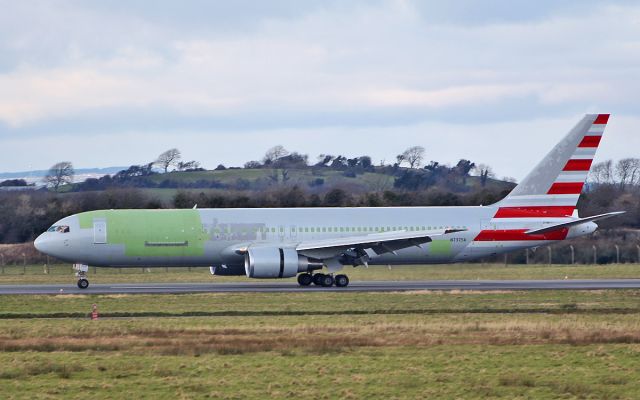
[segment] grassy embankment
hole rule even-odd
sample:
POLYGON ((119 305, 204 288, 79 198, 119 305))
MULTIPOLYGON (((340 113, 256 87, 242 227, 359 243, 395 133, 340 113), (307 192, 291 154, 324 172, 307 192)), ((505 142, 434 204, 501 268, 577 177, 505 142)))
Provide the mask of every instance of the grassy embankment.
POLYGON ((498 398, 635 398, 640 391, 640 291, 446 292, 374 293, 331 293, 325 292, 175 295, 111 295, 3 296, 0 303, 0 381, 4 398, 115 398, 119 397, 152 398, 498 398), (94 321, 69 316, 85 316, 95 302, 104 315, 129 317, 94 321))
MULTIPOLYGON (((353 281, 376 280, 453 280, 502 279, 590 279, 617 278, 640 278, 640 264, 583 265, 518 265, 488 264, 449 264, 444 265, 408 266, 388 268, 384 266, 373 266, 367 269, 362 267, 355 268, 347 267, 342 271, 353 281)), ((120 269, 90 267, 89 278, 92 283, 158 282, 259 282, 245 277, 223 277, 210 275, 208 268, 156 268, 145 270, 140 268, 120 269)), ((75 279, 70 265, 56 265, 50 266, 48 275, 44 273, 45 269, 43 265, 29 265, 25 268, 18 266, 4 266, 4 273, 0 273, 0 284, 57 283, 74 284, 75 279)), ((294 282, 295 278, 288 280, 294 282)))
MULTIPOLYGON (((303 188, 309 188, 309 184, 319 178, 324 182, 321 186, 317 186, 312 189, 320 192, 324 192, 333 188, 348 188, 351 193, 358 193, 393 189, 394 176, 376 172, 366 172, 353 177, 345 177, 342 171, 325 169, 319 173, 310 169, 288 169, 288 186, 297 185, 303 188)), ((215 182, 233 187, 238 185, 239 180, 245 181, 249 190, 263 190, 265 183, 256 187, 254 185, 261 180, 266 183, 271 182, 270 176, 274 173, 272 169, 226 169, 228 170, 215 171, 173 172, 166 174, 162 174, 151 176, 150 181, 159 184, 166 180, 172 181, 181 184, 193 184, 197 182, 215 182)), ((142 192, 161 201, 166 205, 172 204, 174 196, 180 191, 184 191, 209 195, 229 195, 229 189, 209 189, 205 188, 189 189, 157 188, 140 188, 142 192)), ((471 177, 469 184, 476 183, 477 177, 471 177)), ((236 195, 248 192, 236 189, 236 195)))

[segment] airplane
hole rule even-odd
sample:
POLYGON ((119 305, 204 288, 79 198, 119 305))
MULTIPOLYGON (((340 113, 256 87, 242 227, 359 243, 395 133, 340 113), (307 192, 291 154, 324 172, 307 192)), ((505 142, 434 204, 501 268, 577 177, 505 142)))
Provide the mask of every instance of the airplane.
POLYGON ((614 212, 582 218, 578 216, 576 205, 610 114, 587 114, 575 126, 506 197, 494 204, 482 206, 316 208, 212 209, 106 210, 84 212, 63 218, 36 239, 34 245, 40 251, 75 265, 78 288, 85 289, 90 285, 87 276, 88 266, 105 267, 176 267, 209 266, 213 275, 245 275, 250 278, 271 279, 296 277, 300 286, 345 287, 349 284, 348 276, 339 272, 346 266, 456 263, 543 245, 590 234, 597 229, 596 221, 624 213, 614 212))

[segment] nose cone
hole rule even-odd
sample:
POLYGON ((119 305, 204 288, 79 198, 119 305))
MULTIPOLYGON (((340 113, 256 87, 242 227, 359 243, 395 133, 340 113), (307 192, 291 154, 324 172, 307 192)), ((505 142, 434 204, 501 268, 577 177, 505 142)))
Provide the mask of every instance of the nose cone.
POLYGON ((42 233, 44 234, 39 235, 34 242, 34 245, 37 250, 43 253, 48 254, 51 249, 50 242, 50 238, 47 238, 47 233, 42 233))

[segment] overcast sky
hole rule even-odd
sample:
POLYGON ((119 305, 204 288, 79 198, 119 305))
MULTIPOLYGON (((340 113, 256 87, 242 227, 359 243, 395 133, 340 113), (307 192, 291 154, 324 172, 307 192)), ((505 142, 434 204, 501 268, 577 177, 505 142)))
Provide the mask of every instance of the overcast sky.
POLYGON ((627 1, 401 1, 335 1, 261 0, 207 1, 130 0, 121 2, 0 0, 0 171, 43 169, 65 159, 82 168, 148 163, 167 148, 178 147, 186 160, 196 159, 206 167, 237 165, 260 157, 276 143, 316 158, 318 154, 371 155, 375 163, 393 161, 397 153, 414 144, 427 148, 427 159, 453 164, 462 157, 493 166, 499 176, 522 177, 586 113, 612 113, 597 159, 640 156, 640 3, 627 1))

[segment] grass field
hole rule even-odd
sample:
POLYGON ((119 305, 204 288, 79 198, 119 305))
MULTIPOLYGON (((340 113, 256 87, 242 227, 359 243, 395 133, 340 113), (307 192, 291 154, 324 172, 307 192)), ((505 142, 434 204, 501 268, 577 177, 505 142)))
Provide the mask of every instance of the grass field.
MULTIPOLYGON (((383 293, 315 292, 285 293, 211 293, 207 294, 0 296, 0 397, 9 399, 96 398, 176 399, 348 398, 413 399, 417 398, 470 399, 490 398, 501 399, 636 399, 640 390, 640 290, 611 291, 510 291, 496 292, 426 291, 383 293), (88 318, 93 303, 97 304, 101 317, 97 322, 88 318)), ((468 279, 596 277, 635 277, 638 265, 578 266, 551 266, 454 265, 445 266, 357 269, 349 272, 353 279, 468 279)), ((218 281, 204 269, 139 271, 98 270, 91 282, 136 281, 218 281)), ((56 266, 50 275, 42 275, 42 266, 30 266, 22 276, 22 267, 9 267, 0 278, 0 282, 48 281, 73 282, 68 266, 56 266)))
MULTIPOLYGON (((352 281, 365 280, 466 280, 489 279, 583 279, 618 278, 640 278, 640 264, 581 265, 516 265, 490 264, 448 264, 441 265, 405 266, 388 268, 384 266, 373 266, 367 269, 362 267, 355 268, 347 267, 343 270, 352 281)), ((146 270, 140 268, 120 269, 90 267, 89 278, 92 283, 155 282, 221 282, 256 281, 243 277, 223 277, 210 275, 208 268, 157 268, 146 270)), ((55 283, 75 283, 75 279, 70 265, 52 265, 46 275, 44 265, 29 265, 24 268, 20 266, 6 266, 0 270, 0 284, 55 283)))
POLYGON ((447 292, 371 293, 265 293, 237 294, 3 296, 0 303, 0 385, 3 398, 201 398, 245 399, 250 398, 499 398, 634 399, 640 391, 640 291, 447 292), (94 302, 104 317, 95 322, 86 318, 94 302))

